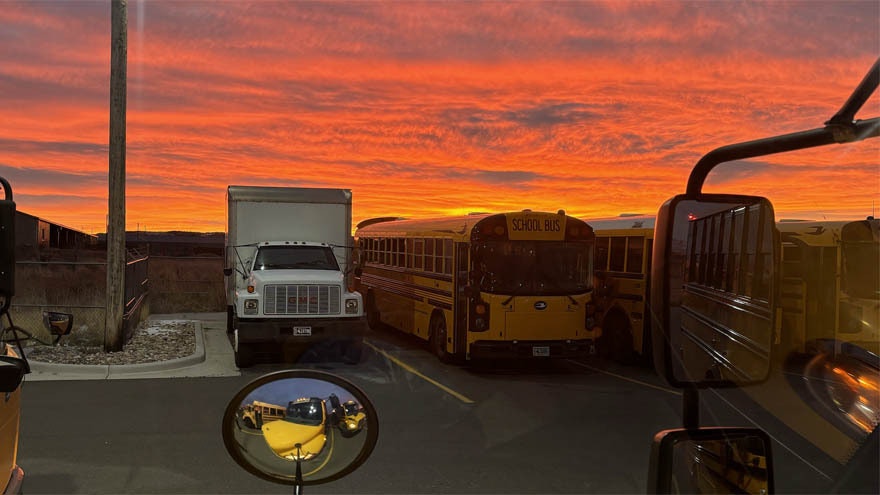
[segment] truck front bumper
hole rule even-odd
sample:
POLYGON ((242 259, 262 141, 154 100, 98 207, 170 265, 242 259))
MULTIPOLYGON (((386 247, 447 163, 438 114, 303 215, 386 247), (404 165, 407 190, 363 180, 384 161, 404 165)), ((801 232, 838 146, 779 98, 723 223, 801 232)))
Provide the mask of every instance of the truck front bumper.
POLYGON ((306 345, 331 340, 362 340, 366 330, 366 323, 363 317, 356 318, 304 319, 248 319, 236 318, 233 323, 238 335, 238 342, 244 344, 257 343, 302 344, 306 345), (305 333, 304 328, 308 328, 307 335, 305 333))

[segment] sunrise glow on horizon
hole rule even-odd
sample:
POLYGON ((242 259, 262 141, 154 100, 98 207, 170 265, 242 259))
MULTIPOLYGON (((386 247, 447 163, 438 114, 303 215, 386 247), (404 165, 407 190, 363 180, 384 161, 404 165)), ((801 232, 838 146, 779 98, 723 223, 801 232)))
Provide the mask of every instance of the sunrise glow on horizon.
MULTIPOLYGON (((217 2, 128 0, 127 230, 224 231, 227 185, 348 188, 353 192, 354 222, 377 216, 430 217, 476 211, 559 210, 586 219, 629 213, 654 214, 662 202, 684 189, 691 166, 705 153, 722 145, 819 127, 837 111, 880 53, 880 2, 756 2, 217 2)), ((104 232, 107 213, 110 1, 53 1, 4 1, 0 14, 0 175, 11 182, 18 210, 89 233, 104 232)), ((710 175, 706 191, 765 195, 772 200, 779 218, 858 219, 880 207, 880 138, 861 143, 786 154, 722 166, 710 175)), ((880 117, 880 98, 874 94, 857 117, 880 117)))

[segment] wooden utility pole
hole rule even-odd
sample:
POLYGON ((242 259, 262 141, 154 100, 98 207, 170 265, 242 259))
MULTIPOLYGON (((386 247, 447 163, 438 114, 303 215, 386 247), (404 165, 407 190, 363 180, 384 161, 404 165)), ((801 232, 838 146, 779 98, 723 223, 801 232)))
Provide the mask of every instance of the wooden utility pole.
POLYGON ((122 350, 123 342, 123 327, 125 282, 124 284, 126 259, 125 254, 125 173, 127 62, 127 0, 111 0, 111 51, 109 161, 109 209, 107 231, 107 265, 106 308, 104 350, 110 352, 122 350))

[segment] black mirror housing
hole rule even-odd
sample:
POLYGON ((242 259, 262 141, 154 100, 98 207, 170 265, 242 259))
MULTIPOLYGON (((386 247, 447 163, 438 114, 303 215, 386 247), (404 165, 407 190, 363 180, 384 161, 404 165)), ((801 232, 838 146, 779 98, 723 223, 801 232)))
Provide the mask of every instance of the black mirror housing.
POLYGON ((233 269, 231 268, 224 268, 223 271, 224 276, 226 276, 227 277, 232 275, 233 273, 233 269))
POLYGON ((0 184, 4 192, 4 199, 0 200, 0 300, 0 315, 6 310, 15 291, 15 218, 16 206, 13 200, 11 187, 6 180, 0 177, 0 184))
POLYGON ((25 374, 29 373, 29 367, 26 361, 20 358, 11 356, 4 355, 0 357, 0 393, 10 393, 15 391, 20 385, 25 374))

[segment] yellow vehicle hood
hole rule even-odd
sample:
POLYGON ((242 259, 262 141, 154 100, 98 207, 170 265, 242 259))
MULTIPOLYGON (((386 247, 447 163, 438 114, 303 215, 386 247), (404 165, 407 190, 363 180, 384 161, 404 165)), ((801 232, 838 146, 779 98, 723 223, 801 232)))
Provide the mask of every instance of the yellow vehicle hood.
POLYGON ((344 417, 344 422, 348 425, 354 425, 355 428, 365 417, 365 415, 363 412, 359 412, 354 415, 348 415, 344 417))
POLYGON ((263 424, 262 430, 265 441, 276 454, 283 457, 297 455, 295 444, 301 444, 301 454, 304 460, 320 453, 326 440, 323 424, 314 426, 300 424, 284 420, 278 420, 263 424))

